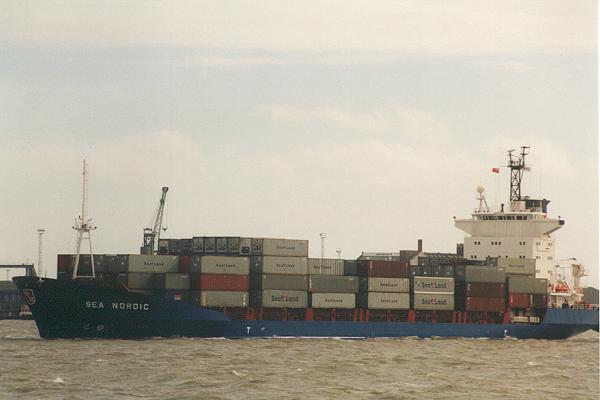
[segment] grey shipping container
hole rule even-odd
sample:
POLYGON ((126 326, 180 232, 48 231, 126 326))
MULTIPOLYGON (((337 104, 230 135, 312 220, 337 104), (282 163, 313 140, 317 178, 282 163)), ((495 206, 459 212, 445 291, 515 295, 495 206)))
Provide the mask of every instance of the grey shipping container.
POLYGON ((356 307, 356 298, 354 293, 313 293, 311 296, 311 302, 312 308, 331 308, 352 309, 356 307))
POLYGON ((540 294, 547 294, 548 290, 548 281, 545 279, 541 279, 529 277, 522 277, 512 276, 508 278, 508 291, 511 293, 517 293, 540 294))
POLYGON ((167 273, 165 276, 165 284, 164 289, 173 289, 190 290, 190 274, 184 273, 167 273))
POLYGON ((506 279, 505 271, 494 267, 479 266, 467 265, 465 268, 465 281, 473 283, 479 282, 484 283, 504 283, 506 279))
POLYGON ((124 286, 128 286, 128 275, 130 274, 122 273, 118 273, 120 274, 116 274, 116 284, 117 288, 121 288, 124 286))
POLYGON ((259 256, 262 255, 262 249, 263 239, 259 238, 251 238, 251 255, 255 256, 259 256))
POLYGON ((216 237, 216 253, 219 254, 226 254, 228 249, 227 244, 227 237, 216 237))
POLYGON ((227 240, 227 250, 228 254, 233 255, 239 255, 240 247, 240 237, 228 237, 227 240))
POLYGON ((128 273, 128 262, 129 258, 128 255, 117 255, 116 260, 116 271, 120 273, 128 273))
POLYGON ((344 264, 343 260, 339 259, 334 259, 308 258, 308 273, 312 275, 337 275, 339 276, 344 275, 344 264))
POLYGON ((308 288, 308 275, 273 274, 261 274, 259 275, 252 275, 251 280, 252 288, 255 288, 259 290, 299 290, 306 291, 308 288))
POLYGON ((410 282, 409 278, 391 278, 372 277, 368 278, 361 278, 361 290, 365 291, 376 292, 409 293, 410 289, 410 282))
POLYGON ((184 254, 191 254, 193 251, 193 239, 181 239, 181 253, 184 254))
POLYGON ((344 275, 349 276, 357 276, 357 261, 355 260, 344 260, 344 275))
POLYGON ((167 253, 169 249, 169 239, 160 239, 158 243, 158 246, 159 250, 165 250, 167 253))
MULTIPOLYGON (((141 273, 160 273, 179 272, 179 261, 178 256, 170 255, 126 255, 126 269, 124 272, 120 267, 118 272, 141 273)), ((125 262, 125 258, 120 258, 121 262, 125 262)))
POLYGON ((239 254, 244 256, 250 256, 251 254, 251 239, 249 238, 240 238, 240 241, 239 254))
POLYGON ((252 273, 285 274, 306 275, 308 270, 307 259, 306 257, 289 257, 267 256, 261 257, 252 257, 252 273))
POLYGON ((215 254, 216 252, 216 238, 214 237, 203 237, 204 253, 205 254, 215 254))
POLYGON ((423 277, 415 276, 413 279, 413 289, 414 293, 447 293, 451 294, 454 293, 455 286, 454 283, 454 278, 432 277, 423 277))
POLYGON ((147 273, 128 273, 127 276, 127 284, 128 288, 133 289, 153 290, 158 289, 164 289, 165 279, 165 274, 147 273))
POLYGON ((414 310, 454 310, 454 294, 430 293, 414 293, 414 310))
POLYGON ((105 272, 110 273, 117 272, 117 255, 94 255, 94 266, 95 272, 105 272))
POLYGON ((312 275, 310 278, 310 291, 314 293, 320 292, 329 293, 357 293, 359 288, 359 278, 354 276, 344 276, 322 275, 312 275))
POLYGON ((308 293, 305 291, 279 290, 263 290, 261 293, 261 302, 263 307, 270 308, 306 308, 308 304, 308 293))
POLYGON ((224 274, 247 275, 249 274, 250 266, 250 261, 249 257, 223 256, 201 256, 201 272, 204 274, 224 274))
POLYGON ((504 269, 505 273, 513 275, 518 275, 535 276, 535 259, 504 258, 498 258, 496 262, 499 269, 504 269))
POLYGON ((410 293, 392 293, 374 292, 370 292, 365 295, 367 299, 367 307, 370 309, 409 309, 410 305, 410 293))
POLYGON ((230 291, 204 291, 200 293, 201 300, 200 301, 200 305, 204 307, 248 307, 248 292, 230 291))
POLYGON ((169 241, 169 253, 172 254, 179 254, 181 251, 181 240, 179 239, 168 239, 169 241))
POLYGON ((195 237, 191 240, 193 240, 192 249, 194 254, 202 254, 204 251, 204 244, 203 237, 195 237))
POLYGON ((264 238, 262 241, 262 256, 274 256, 297 257, 308 257, 308 240, 280 239, 272 239, 264 238))

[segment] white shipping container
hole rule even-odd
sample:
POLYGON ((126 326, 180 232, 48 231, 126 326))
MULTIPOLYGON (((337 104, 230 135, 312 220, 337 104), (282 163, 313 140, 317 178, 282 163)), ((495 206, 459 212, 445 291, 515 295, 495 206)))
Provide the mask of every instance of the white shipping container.
POLYGON ((414 310, 454 310, 454 294, 429 293, 414 293, 414 310))
POLYGON ((275 256, 298 257, 308 257, 308 240, 282 239, 270 239, 266 238, 262 240, 262 256, 275 256))
POLYGON ((372 292, 368 292, 368 308, 373 309, 409 309, 410 305, 410 293, 392 293, 372 292))
POLYGON ((308 296, 306 291, 280 290, 264 290, 262 293, 262 306, 269 308, 306 308, 308 304, 308 296))
POLYGON ((249 275, 250 265, 250 261, 249 257, 221 256, 201 256, 201 273, 206 274, 222 274, 245 275, 249 275))
POLYGON ((535 259, 504 258, 498 257, 497 261, 497 265, 499 269, 503 269, 508 274, 535 276, 535 259))
POLYGON ((306 257, 286 257, 264 256, 259 259, 260 264, 258 272, 272 274, 283 274, 306 275, 308 270, 307 259, 306 257))
POLYGON ((200 304, 204 307, 248 307, 248 292, 230 291, 203 291, 201 294, 201 300, 200 304))
POLYGON ((335 275, 340 276, 344 275, 344 261, 340 259, 330 259, 312 258, 308 258, 308 273, 312 275, 335 275))
POLYGON ((455 286, 454 283, 454 278, 436 277, 428 277, 416 276, 413 278, 414 286, 414 293, 444 293, 453 294, 455 286))
POLYGON ((127 267, 125 272, 134 273, 174 273, 179 272, 179 260, 178 256, 168 255, 132 255, 127 255, 127 267))
POLYGON ((409 293, 410 289, 410 282, 409 278, 392 278, 370 277, 368 280, 368 290, 371 292, 384 292, 405 293, 409 293))
POLYGON ((312 293, 312 308, 337 308, 352 309, 356 307, 356 298, 354 293, 312 293))

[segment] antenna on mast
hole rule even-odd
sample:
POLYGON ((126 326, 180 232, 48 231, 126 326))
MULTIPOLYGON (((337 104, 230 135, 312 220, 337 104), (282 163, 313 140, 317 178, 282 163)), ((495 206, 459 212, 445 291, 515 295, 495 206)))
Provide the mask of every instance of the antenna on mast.
POLYGON ((481 185, 477 187, 477 191, 479 195, 480 196, 476 199, 479 200, 479 207, 477 211, 480 212, 489 212, 489 208, 484 194, 485 190, 485 188, 481 185))
POLYGON ((82 209, 81 214, 77 220, 76 218, 73 229, 77 231, 77 248, 73 272, 72 279, 77 279, 78 277, 95 279, 95 271, 91 237, 90 231, 97 229, 91 223, 92 219, 87 219, 87 165, 84 159, 83 161, 82 209), (81 247, 83 240, 88 240, 89 244, 89 252, 91 264, 91 276, 77 276, 81 247))
POLYGON ((509 162, 507 166, 511 169, 510 196, 510 201, 521 201, 521 186, 523 174, 524 170, 530 170, 525 164, 525 157, 528 153, 529 146, 521 146, 521 152, 519 156, 513 156, 514 149, 508 150, 509 162))

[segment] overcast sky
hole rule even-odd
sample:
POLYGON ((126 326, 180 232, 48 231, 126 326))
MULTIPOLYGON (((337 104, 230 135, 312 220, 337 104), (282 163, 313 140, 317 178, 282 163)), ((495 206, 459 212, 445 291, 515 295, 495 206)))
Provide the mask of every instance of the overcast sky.
POLYGON ((588 285, 598 281, 598 151, 597 8, 595 1, 524 1, 232 2, 16 2, 3 2, 0 24, 0 174, 3 184, 0 262, 37 261, 37 228, 44 227, 44 263, 53 277, 57 254, 74 252, 73 220, 80 212, 82 159, 89 161, 89 211, 98 229, 92 233, 95 253, 136 253, 157 204, 162 186, 168 186, 166 237, 219 236, 260 236, 310 239, 310 256, 320 255, 319 232, 327 232, 326 256, 357 257, 361 251, 393 251, 416 248, 417 239, 423 238, 426 251, 454 251, 464 234, 453 226, 453 217, 468 217, 476 205, 476 186, 484 184, 491 207, 508 202, 509 176, 506 167, 496 176, 490 168, 506 165, 506 150, 531 145, 531 172, 525 175, 523 193, 551 199, 549 215, 566 219, 564 228, 555 233, 557 258, 577 257, 589 271, 588 285))

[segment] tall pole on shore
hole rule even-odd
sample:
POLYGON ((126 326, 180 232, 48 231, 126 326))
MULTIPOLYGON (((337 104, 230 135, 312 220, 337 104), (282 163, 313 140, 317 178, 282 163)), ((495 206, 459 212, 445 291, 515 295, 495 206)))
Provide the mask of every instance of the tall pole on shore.
POLYGON ((37 262, 38 272, 40 277, 47 277, 47 272, 43 267, 43 235, 46 229, 40 228, 38 230, 37 228, 38 238, 38 258, 37 262))

